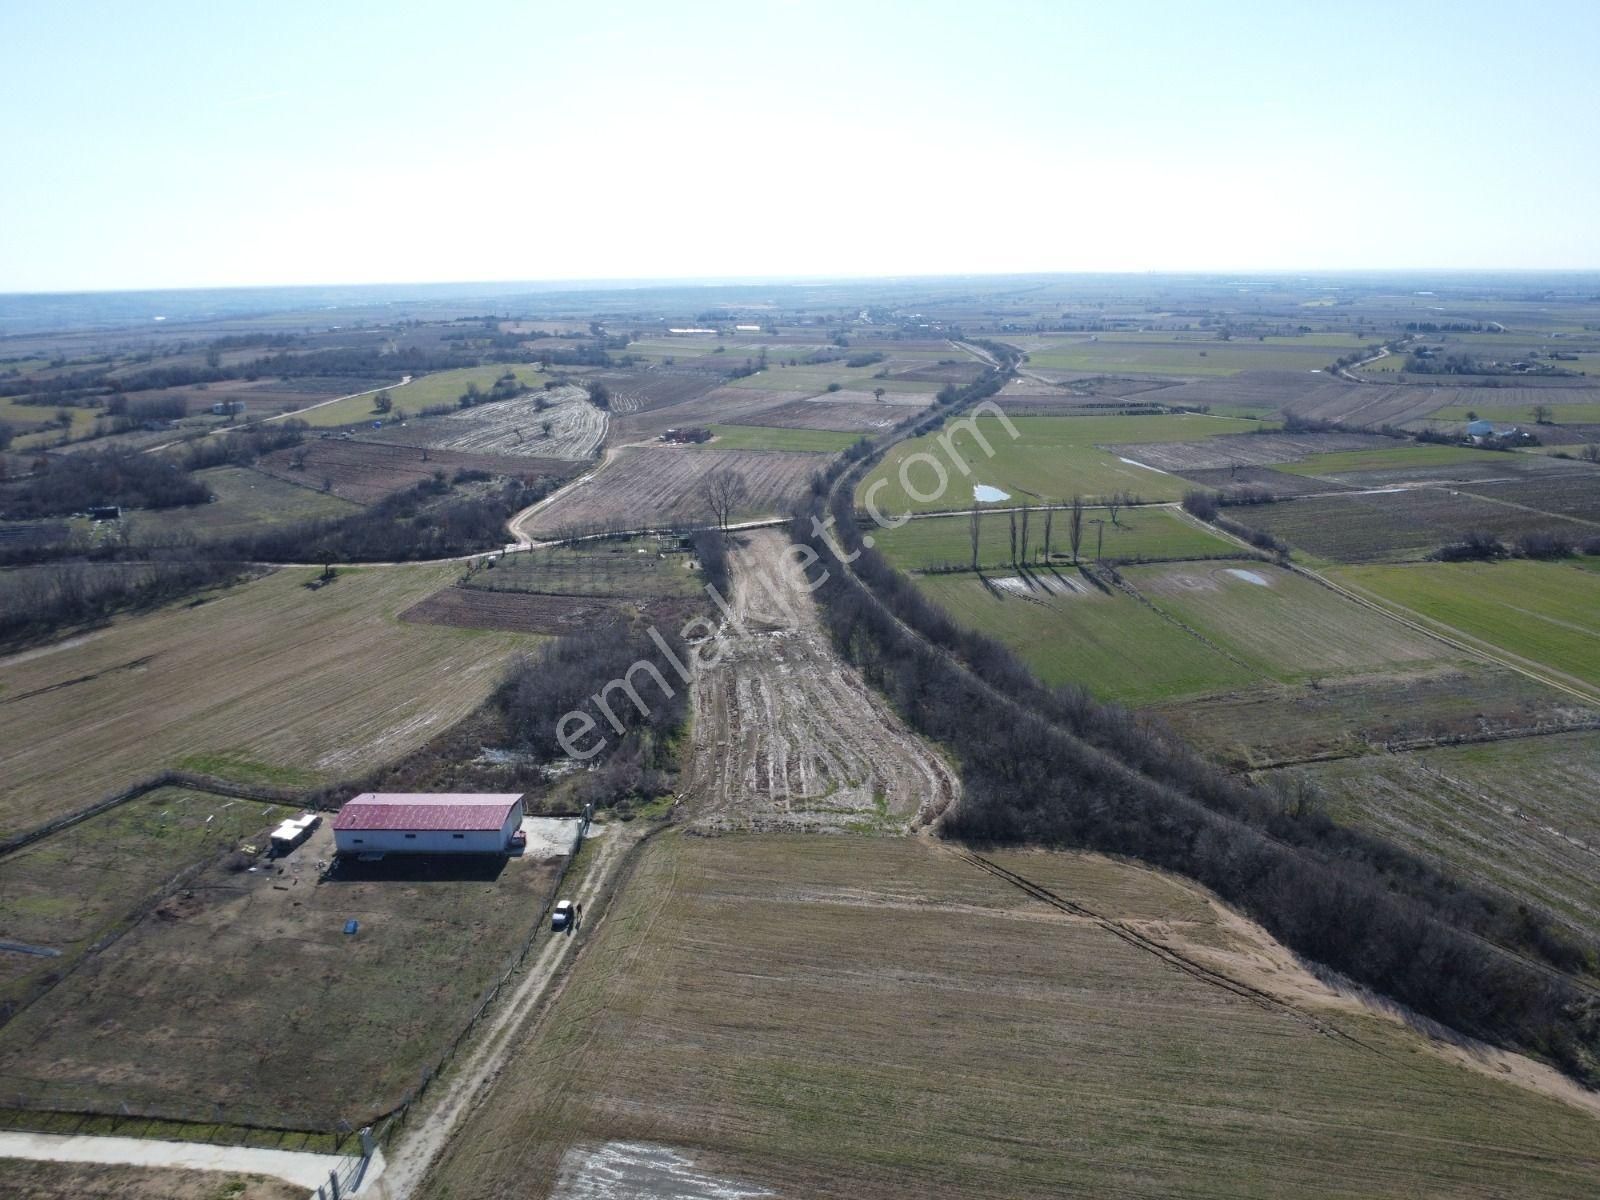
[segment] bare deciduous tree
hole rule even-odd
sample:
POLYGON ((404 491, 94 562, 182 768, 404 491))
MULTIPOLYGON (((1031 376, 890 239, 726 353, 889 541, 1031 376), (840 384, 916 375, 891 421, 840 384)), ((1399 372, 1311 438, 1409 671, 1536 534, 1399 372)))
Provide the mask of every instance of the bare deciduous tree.
POLYGON ((748 498, 749 491, 746 479, 741 473, 730 468, 722 468, 706 474, 701 485, 701 495, 719 529, 726 533, 732 513, 748 498))
POLYGON ((1018 543, 1018 533, 1016 511, 1013 509, 1008 512, 1009 520, 1010 562, 1014 567, 1017 563, 1018 543))
POLYGON ((1078 563, 1082 536, 1084 513, 1084 505, 1081 495, 1074 495, 1071 503, 1069 525, 1069 538, 1072 557, 1074 563, 1078 563))
POLYGON ((1125 495, 1122 491, 1112 493, 1107 498, 1106 503, 1111 521, 1114 526, 1118 525, 1118 512, 1124 503, 1125 495))
POLYGON ((971 564, 974 571, 978 570, 980 565, 981 515, 981 510, 975 506, 972 510, 969 517, 969 533, 971 552, 971 564))
POLYGON ((1021 511, 1020 536, 1020 561, 1025 564, 1028 560, 1029 545, 1030 537, 1029 533, 1030 509, 1025 505, 1021 511))
POLYGON ((1047 507, 1045 511, 1045 524, 1043 534, 1043 556, 1046 564, 1050 563, 1053 517, 1053 509, 1047 507))

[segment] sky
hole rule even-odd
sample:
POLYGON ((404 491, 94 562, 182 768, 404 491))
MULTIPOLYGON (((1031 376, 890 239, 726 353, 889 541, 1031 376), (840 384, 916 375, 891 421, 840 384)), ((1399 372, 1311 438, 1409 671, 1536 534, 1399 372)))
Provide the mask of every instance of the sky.
POLYGON ((794 3, 304 2, 98 3, 0 0, 0 291, 436 281, 859 276, 1074 271, 1600 268, 1600 72, 1593 67, 1600 4, 1555 2, 1521 10, 1501 3, 1014 3, 794 3))

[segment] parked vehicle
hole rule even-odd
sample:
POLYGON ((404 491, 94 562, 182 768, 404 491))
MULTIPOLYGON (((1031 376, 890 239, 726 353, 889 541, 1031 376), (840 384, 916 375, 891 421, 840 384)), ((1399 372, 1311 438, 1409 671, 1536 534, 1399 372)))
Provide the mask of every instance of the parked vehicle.
POLYGON ((564 931, 571 927, 574 916, 574 906, 570 900, 560 900, 555 906, 552 912, 551 925, 553 931, 564 931))

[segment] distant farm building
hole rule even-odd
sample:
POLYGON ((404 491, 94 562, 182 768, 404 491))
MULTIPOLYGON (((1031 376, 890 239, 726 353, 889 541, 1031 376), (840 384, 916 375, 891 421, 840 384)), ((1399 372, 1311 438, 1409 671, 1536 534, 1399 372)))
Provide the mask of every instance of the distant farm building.
POLYGON ((103 505, 99 506, 92 506, 87 509, 88 518, 94 521, 119 520, 121 516, 121 507, 117 505, 103 505))
POLYGON ((214 415, 232 415, 244 412, 246 408, 245 402, 241 400, 230 400, 213 403, 210 407, 210 412, 214 415))
POLYGON ((1467 437, 1476 443, 1497 439, 1514 438, 1520 435, 1520 430, 1516 425, 1498 426, 1487 420, 1478 419, 1469 422, 1466 428, 1467 437))
POLYGON ((344 805, 332 822, 336 852, 342 855, 405 853, 449 854, 458 853, 505 854, 511 850, 513 835, 519 831, 524 814, 522 794, 498 794, 362 793, 344 805))
POLYGON ((737 324, 734 329, 738 332, 759 332, 762 327, 758 324, 737 324))

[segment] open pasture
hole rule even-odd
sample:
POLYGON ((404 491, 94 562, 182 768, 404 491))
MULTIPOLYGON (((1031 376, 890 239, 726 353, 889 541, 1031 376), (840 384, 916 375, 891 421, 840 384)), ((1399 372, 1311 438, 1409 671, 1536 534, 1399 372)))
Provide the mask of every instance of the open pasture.
MULTIPOLYGON (((1168 508, 1148 507, 1122 510, 1114 524, 1103 507, 1085 510, 1085 541, 1079 555, 1091 560, 1097 549, 1097 531, 1105 560, 1118 561, 1207 558, 1237 555, 1237 546, 1168 508)), ((913 519, 894 529, 871 528, 876 548, 902 571, 951 566, 962 567, 971 564, 970 517, 962 515, 913 519)), ((997 510, 979 518, 979 566, 985 569, 1002 570, 1010 564, 1010 514, 997 510)), ((1051 557, 1058 565, 1071 557, 1068 533, 1069 513, 1058 509, 1051 514, 1051 557)), ((1035 510, 1029 517, 1029 560, 1042 554, 1045 514, 1035 510)))
POLYGON ((1092 372, 1159 375, 1224 376, 1248 370, 1309 371, 1320 369, 1358 343, 1346 340, 1333 347, 1310 338, 1282 338, 1221 340, 1213 333, 1125 333, 1044 335, 1025 340, 1029 368, 1045 371, 1092 372))
POLYGON ((1593 801, 1600 788, 1600 732, 1576 732, 1351 759, 1293 769, 1328 796, 1330 813, 1338 819, 1367 828, 1472 879, 1536 902, 1590 941, 1600 941, 1600 810, 1593 801))
POLYGON ((1405 669, 1453 655, 1447 646, 1362 607, 1336 592, 1290 570, 1251 559, 1230 563, 1185 563, 1126 567, 1121 574, 1158 610, 1264 676, 1286 682, 1379 669, 1405 669))
POLYGON ((1427 487, 1388 492, 1354 491, 1340 495, 1307 497, 1233 512, 1237 519, 1250 526, 1265 529, 1297 548, 1325 561, 1356 563, 1421 559, 1472 531, 1485 532, 1509 542, 1520 534, 1545 531, 1564 532, 1577 540, 1600 531, 1562 516, 1488 498, 1494 493, 1470 494, 1452 489, 1427 487))
POLYGON ((300 811, 285 806, 222 796, 171 786, 155 790, 104 813, 46 837, 0 859, 0 940, 54 949, 59 957, 36 957, 0 951, 0 962, 13 969, 0 978, 0 1019, 8 1019, 17 1005, 43 990, 73 966, 98 941, 135 913, 139 905, 185 868, 235 848, 244 840, 267 834, 274 825, 300 811))
POLYGON ((972 420, 993 454, 989 453, 971 430, 952 421, 940 430, 898 444, 857 488, 858 504, 872 497, 878 511, 886 514, 968 508, 973 502, 972 484, 979 483, 1001 489, 1013 503, 1062 503, 1079 493, 1089 500, 1126 490, 1148 501, 1178 500, 1188 486, 1183 479, 1100 447, 1124 443, 1162 441, 1183 442, 1249 430, 1254 423, 1189 414, 1144 416, 1011 417, 1014 439, 997 416, 981 413, 972 420))
POLYGON ((775 450, 835 454, 847 448, 859 439, 860 434, 822 429, 799 428, 759 425, 712 425, 713 441, 701 445, 724 450, 775 450))
POLYGON ((1312 980, 1270 938, 1219 911, 1191 884, 1082 854, 1006 853, 998 861, 1059 894, 1269 989, 1293 990, 1299 1012, 1264 1006, 1180 971, 1094 922, 1059 911, 923 840, 782 835, 691 838, 672 834, 652 840, 540 1031, 473 1113, 420 1192, 421 1200, 482 1200, 514 1194, 603 1197, 776 1195, 861 1200, 1087 1196, 1168 1197, 1591 1195, 1600 1174, 1592 1116, 1446 1058, 1397 1022, 1371 1015, 1312 980), (1355 1040, 1321 1033, 1306 1012, 1355 1040))
POLYGON ((398 757, 470 712, 492 690, 509 655, 532 644, 527 638, 401 623, 397 614, 452 580, 456 566, 342 569, 334 583, 313 591, 305 586, 316 572, 289 568, 198 602, 123 620, 84 637, 0 660, 0 716, 6 727, 7 752, 0 766, 0 835, 14 834, 76 809, 164 768, 188 767, 238 779, 304 784, 348 778, 398 757))
POLYGON ((1338 582, 1398 608, 1446 631, 1461 633, 1501 652, 1521 659, 1600 698, 1600 574, 1561 562, 1508 561, 1496 563, 1436 563, 1338 568, 1333 574, 1338 582))
POLYGON ((1271 684, 1148 710, 1214 760, 1241 771, 1281 763, 1412 748, 1450 742, 1589 728, 1600 724, 1600 708, 1582 704, 1571 697, 1503 667, 1465 660, 1425 666, 1407 671, 1380 670, 1365 674, 1320 678, 1296 685, 1271 684))
POLYGON ((1008 644, 1047 684, 1080 683, 1099 698, 1133 706, 1239 687, 1261 680, 1261 672, 1211 646, 1121 591, 1102 591, 1070 567, 979 577, 963 574, 916 577, 917 586, 956 621, 1008 644))
POLYGON ((332 858, 333 834, 327 821, 286 859, 251 874, 217 861, 0 1030, 0 1079, 7 1092, 93 1112, 116 1113, 123 1102, 134 1112, 204 1118, 219 1104, 236 1122, 332 1132, 341 1119, 356 1128, 396 1106, 455 1034, 521 942, 537 927, 563 860, 391 856, 378 864, 349 863, 319 879, 318 863, 332 858), (343 933, 350 919, 360 922, 355 937, 343 933))
POLYGON ((802 493, 813 473, 824 469, 830 456, 807 453, 665 446, 624 447, 597 472, 575 484, 523 525, 531 537, 561 537, 600 529, 702 524, 710 520, 710 511, 701 490, 706 475, 727 468, 743 476, 749 495, 735 515, 740 518, 783 514, 802 493))
POLYGON ((461 470, 482 470, 494 475, 530 481, 542 477, 565 477, 580 469, 570 460, 451 451, 397 442, 326 437, 268 454, 259 462, 258 469, 285 480, 320 487, 326 484, 332 495, 364 505, 433 478, 441 470, 448 477, 461 470))

